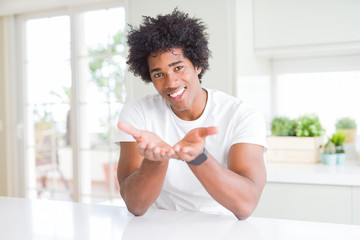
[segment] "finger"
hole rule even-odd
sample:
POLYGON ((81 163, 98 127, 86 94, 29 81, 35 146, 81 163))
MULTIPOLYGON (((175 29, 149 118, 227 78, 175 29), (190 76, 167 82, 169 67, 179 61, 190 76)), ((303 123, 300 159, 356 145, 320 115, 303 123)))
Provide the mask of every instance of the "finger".
POLYGON ((153 151, 153 155, 154 159, 161 159, 160 148, 158 147, 154 147, 152 153, 153 151))
POLYGON ((166 153, 170 160, 170 158, 172 158, 176 159, 180 159, 176 152, 175 152, 174 148, 170 148, 166 153))
POLYGON ((175 155, 175 152, 173 148, 170 148, 166 153, 167 155, 171 157, 175 155))
POLYGON ((141 130, 140 130, 125 122, 118 122, 118 128, 123 131, 131 135, 135 138, 137 138, 141 137, 141 130))
POLYGON ((193 157, 189 155, 188 154, 181 151, 177 152, 176 153, 177 159, 179 159, 187 162, 193 159, 193 157))
POLYGON ((169 154, 168 155, 168 150, 165 150, 161 152, 161 156, 162 160, 164 160, 165 161, 170 159, 171 158, 169 154))
POLYGON ((154 157, 153 151, 154 145, 153 143, 148 143, 150 144, 147 144, 144 150, 144 154, 146 155, 143 155, 150 159, 153 159, 154 157))
POLYGON ((187 155, 188 158, 193 158, 199 155, 200 153, 201 155, 202 149, 199 153, 199 149, 198 148, 188 147, 189 146, 181 148, 180 152, 184 155, 187 155))
POLYGON ((174 152, 174 155, 178 156, 175 158, 179 159, 184 160, 184 157, 188 154, 184 152, 183 151, 183 147, 181 147, 180 145, 176 145, 172 148, 174 152))
POLYGON ((152 150, 155 146, 156 145, 152 142, 150 142, 147 146, 148 149, 152 150))
POLYGON ((145 156, 146 144, 147 143, 138 143, 137 146, 138 151, 141 155, 145 156))
POLYGON ((216 134, 218 132, 218 128, 213 126, 209 127, 203 128, 200 128, 200 132, 199 133, 200 137, 207 137, 207 136, 216 134))
POLYGON ((170 157, 168 155, 167 152, 169 150, 165 149, 162 149, 160 152, 161 157, 162 159, 166 159, 170 157))
POLYGON ((181 146, 178 144, 175 145, 171 148, 176 152, 180 151, 181 146))
POLYGON ((159 161, 164 161, 169 160, 169 155, 168 157, 167 151, 166 149, 158 148, 160 147, 155 147, 153 152, 154 156, 155 159, 159 161))

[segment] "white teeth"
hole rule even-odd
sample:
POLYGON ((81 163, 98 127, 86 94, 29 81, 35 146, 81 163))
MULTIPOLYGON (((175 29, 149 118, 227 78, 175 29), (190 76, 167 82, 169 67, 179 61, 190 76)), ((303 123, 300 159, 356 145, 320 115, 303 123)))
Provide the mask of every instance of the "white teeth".
POLYGON ((176 97, 182 94, 185 90, 185 88, 183 88, 174 93, 170 94, 168 94, 172 97, 176 97))

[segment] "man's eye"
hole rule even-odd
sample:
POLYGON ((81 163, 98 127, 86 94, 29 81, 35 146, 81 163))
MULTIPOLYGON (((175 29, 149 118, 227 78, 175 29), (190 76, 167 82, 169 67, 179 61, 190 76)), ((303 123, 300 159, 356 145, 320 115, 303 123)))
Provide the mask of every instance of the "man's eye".
POLYGON ((154 78, 158 78, 162 76, 162 74, 160 73, 158 73, 154 75, 154 78))
POLYGON ((177 66, 175 69, 175 71, 181 70, 183 67, 184 66, 177 66))

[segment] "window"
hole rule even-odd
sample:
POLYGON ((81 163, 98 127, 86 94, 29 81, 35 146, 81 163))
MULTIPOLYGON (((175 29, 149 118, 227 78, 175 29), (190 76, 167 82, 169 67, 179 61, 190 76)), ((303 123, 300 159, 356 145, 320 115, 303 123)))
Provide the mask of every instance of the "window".
POLYGON ((360 71, 346 71, 342 72, 326 72, 302 73, 280 74, 277 78, 278 93, 277 98, 277 111, 279 115, 284 115, 295 118, 301 114, 316 113, 321 121, 323 126, 326 130, 328 135, 335 132, 335 125, 337 120, 342 117, 350 117, 360 122, 360 112, 356 110, 356 103, 360 103, 360 71))
POLYGON ((40 16, 19 16, 24 49, 22 53, 22 67, 25 73, 20 79, 23 86, 23 100, 19 107, 23 113, 24 131, 25 138, 23 159, 25 164, 25 189, 27 197, 57 199, 70 201, 95 202, 103 202, 120 198, 115 172, 119 155, 119 147, 114 144, 114 139, 118 115, 126 98, 126 87, 124 81, 125 60, 124 55, 124 42, 125 12, 123 7, 116 6, 104 9, 88 10, 73 10, 40 16))
MULTIPOLYGON (((272 81, 273 86, 272 91, 272 96, 273 116, 287 116, 292 118, 296 118, 301 115, 311 113, 317 114, 322 124, 326 131, 326 135, 330 137, 335 131, 335 125, 338 119, 345 117, 353 118, 360 127, 360 113, 357 106, 360 101, 360 67, 358 63, 360 62, 360 56, 348 56, 320 58, 301 58, 295 59, 277 60, 273 62, 273 67, 274 77, 272 81)), ((354 154, 351 155, 351 159, 356 159, 355 147, 359 149, 359 137, 357 137, 357 141, 351 150, 354 154)), ((360 132, 360 128, 358 126, 357 130, 357 136, 360 132)))

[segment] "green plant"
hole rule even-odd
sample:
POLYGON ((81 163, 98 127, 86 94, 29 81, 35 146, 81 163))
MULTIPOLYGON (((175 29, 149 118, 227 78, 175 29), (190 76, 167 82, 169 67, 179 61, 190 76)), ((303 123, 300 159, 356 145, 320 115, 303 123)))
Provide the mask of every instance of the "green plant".
POLYGON ((104 93, 107 96, 108 100, 115 99, 122 103, 125 101, 125 94, 123 66, 119 63, 119 57, 113 57, 121 52, 121 48, 124 44, 125 38, 125 31, 119 31, 114 35, 112 37, 111 43, 109 46, 105 45, 100 45, 96 47, 87 49, 90 56, 89 64, 89 68, 91 77, 90 80, 95 84, 99 91, 104 93), (112 58, 108 57, 110 55, 114 55, 112 58))
POLYGON ((272 135, 277 136, 295 136, 295 121, 287 117, 276 117, 272 120, 271 125, 271 129, 272 135))
POLYGON ((338 133, 333 134, 330 140, 333 142, 336 148, 336 153, 344 153, 343 143, 344 143, 346 136, 346 134, 340 132, 336 132, 338 133))
POLYGON ((336 146, 343 146, 343 144, 345 140, 346 134, 339 132, 335 133, 334 133, 331 138, 331 140, 335 145, 336 146))
POLYGON ((324 132, 324 130, 319 120, 318 116, 317 116, 313 114, 307 114, 309 115, 304 115, 299 117, 296 121, 296 125, 295 130, 296 136, 301 137, 309 137, 322 136, 324 132))
POLYGON ((335 154, 336 152, 336 148, 334 143, 330 140, 326 143, 326 144, 324 148, 324 154, 335 154))
POLYGON ((357 125, 355 120, 351 118, 347 117, 342 118, 338 119, 335 126, 336 126, 336 129, 356 129, 357 125))

